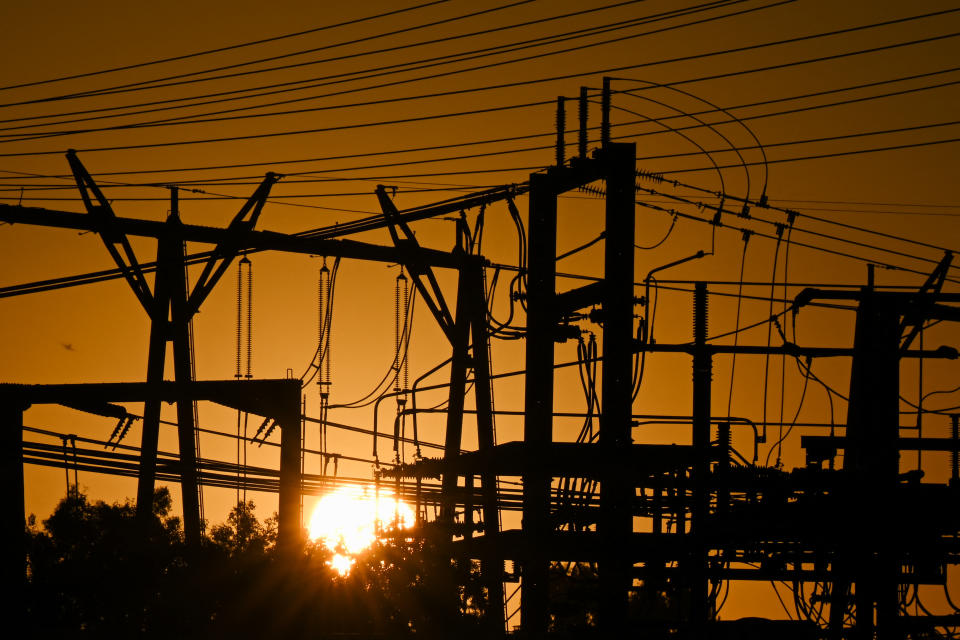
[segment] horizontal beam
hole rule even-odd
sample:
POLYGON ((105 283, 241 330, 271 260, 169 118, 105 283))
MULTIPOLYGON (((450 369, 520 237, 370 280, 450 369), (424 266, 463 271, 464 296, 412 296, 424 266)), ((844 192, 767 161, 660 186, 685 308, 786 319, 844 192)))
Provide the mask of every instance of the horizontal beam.
POLYGON ((90 383, 33 385, 19 384, 0 384, 0 404, 8 404, 21 406, 35 404, 61 404, 103 402, 143 402, 149 400, 172 402, 184 397, 194 400, 208 400, 238 410, 272 417, 289 412, 292 406, 299 416, 300 381, 295 379, 194 381, 187 383, 164 381, 158 384, 149 384, 145 382, 127 383, 90 383))
MULTIPOLYGON (((900 437, 897 441, 899 450, 914 450, 948 452, 960 452, 960 440, 955 440, 951 438, 937 438, 927 437, 923 438, 911 437, 900 437)), ((846 436, 813 435, 801 436, 801 447, 805 449, 831 447, 843 450, 846 446, 846 436)))
MULTIPOLYGON (((225 229, 200 225, 180 224, 172 225, 165 222, 128 218, 117 218, 110 221, 110 231, 118 231, 130 236, 157 238, 173 238, 183 241, 220 245, 228 236, 239 252, 268 250, 406 264, 414 259, 440 268, 459 268, 465 258, 448 252, 418 247, 415 251, 354 241, 314 237, 303 234, 292 235, 269 231, 248 230, 230 231, 225 229)), ((0 204, 0 221, 16 224, 23 224, 97 232, 107 231, 93 218, 87 214, 0 204)))
MULTIPOLYGON (((519 441, 497 445, 486 450, 463 453, 451 460, 429 459, 383 471, 384 477, 438 477, 445 472, 453 472, 462 475, 478 474, 482 471, 507 476, 525 474, 532 467, 538 467, 552 477, 598 477, 607 461, 598 444, 587 444, 567 442, 554 442, 547 444, 546 455, 536 458, 531 454, 529 444, 519 441)), ((629 458, 638 486, 645 486, 644 481, 649 474, 681 469, 691 464, 691 447, 687 445, 648 445, 634 444, 629 458)))
MULTIPOLYGON (((852 357, 856 351, 851 348, 812 347, 804 347, 788 342, 780 346, 742 345, 728 345, 708 344, 703 347, 710 355, 723 354, 754 355, 789 355, 797 357, 852 357)), ((681 344, 645 344, 634 341, 634 352, 657 352, 693 354, 696 349, 693 343, 681 344)), ((941 346, 935 349, 919 350, 910 350, 900 353, 904 357, 912 357, 946 359, 957 359, 960 355, 956 348, 945 346, 941 346)))

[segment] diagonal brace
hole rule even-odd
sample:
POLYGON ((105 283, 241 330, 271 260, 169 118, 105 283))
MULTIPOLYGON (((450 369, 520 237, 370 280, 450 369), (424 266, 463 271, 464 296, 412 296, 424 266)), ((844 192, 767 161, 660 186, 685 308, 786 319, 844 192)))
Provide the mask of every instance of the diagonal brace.
POLYGON ((282 176, 269 171, 261 183, 232 220, 226 229, 223 237, 209 256, 190 294, 185 310, 189 318, 193 316, 229 267, 235 257, 240 253, 245 233, 253 230, 269 195, 271 188, 282 176))
MULTIPOLYGON (((904 314, 900 324, 900 334, 903 335, 900 348, 901 354, 905 353, 922 328, 924 322, 928 316, 928 312, 932 304, 918 301, 917 305, 920 309, 904 314)), ((947 275, 953 256, 951 252, 947 251, 944 256, 928 277, 919 290, 918 300, 923 300, 923 294, 932 293, 936 294, 940 292, 947 275)))
POLYGON ((114 223, 117 218, 111 206, 92 177, 78 158, 75 151, 71 149, 66 155, 85 206, 89 214, 95 221, 95 229, 143 307, 149 314, 153 305, 153 296, 145 276, 126 235, 115 227, 114 223))
POLYGON ((451 344, 457 344, 454 319, 445 301, 441 290, 430 265, 419 256, 420 246, 408 225, 400 218, 398 210, 386 192, 385 185, 377 185, 376 193, 393 242, 402 255, 416 288, 451 344), (423 278, 426 278, 429 288, 424 283, 423 278), (401 239, 399 231, 404 235, 401 239))

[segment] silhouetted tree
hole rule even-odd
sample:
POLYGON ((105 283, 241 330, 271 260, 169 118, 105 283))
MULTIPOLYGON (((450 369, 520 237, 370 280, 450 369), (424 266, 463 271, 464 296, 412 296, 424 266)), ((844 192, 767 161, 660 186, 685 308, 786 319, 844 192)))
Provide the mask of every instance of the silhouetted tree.
POLYGON ((457 567, 427 543, 407 540, 378 544, 359 558, 350 574, 342 578, 329 565, 332 553, 320 544, 308 543, 297 557, 282 556, 276 552, 276 517, 258 521, 253 501, 237 503, 224 523, 212 527, 200 546, 185 545, 179 519, 170 516, 171 500, 167 489, 157 489, 152 519, 146 533, 136 521, 132 503, 91 502, 82 494, 65 497, 40 528, 33 517, 27 529, 28 555, 27 616, 33 637, 244 638, 319 638, 340 636, 394 638, 413 636, 420 638, 478 637, 478 617, 485 605, 474 567, 457 567))
POLYGON ((248 553, 263 553, 275 545, 277 537, 277 518, 276 513, 261 524, 255 514, 255 503, 251 500, 245 502, 241 501, 231 510, 226 523, 212 527, 209 533, 210 540, 224 549, 232 556, 248 553))

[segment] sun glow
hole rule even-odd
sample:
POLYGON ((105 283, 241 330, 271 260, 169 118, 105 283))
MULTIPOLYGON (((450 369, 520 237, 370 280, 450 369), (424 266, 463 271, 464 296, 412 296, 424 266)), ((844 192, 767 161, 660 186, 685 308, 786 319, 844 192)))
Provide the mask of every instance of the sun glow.
POLYGON ((378 493, 368 486, 363 488, 353 487, 341 487, 323 496, 315 507, 308 525, 308 534, 311 539, 319 541, 335 555, 327 564, 342 576, 348 575, 356 560, 356 556, 366 550, 375 542, 378 531, 387 528, 409 529, 415 520, 414 511, 391 493, 382 490, 378 493))

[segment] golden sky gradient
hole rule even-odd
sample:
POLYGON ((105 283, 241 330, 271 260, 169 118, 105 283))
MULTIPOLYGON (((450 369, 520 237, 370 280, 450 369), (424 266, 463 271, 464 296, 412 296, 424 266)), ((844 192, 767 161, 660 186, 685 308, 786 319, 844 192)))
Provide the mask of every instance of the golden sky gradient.
MULTIPOLYGON (((771 275, 790 282, 861 286, 873 261, 879 284, 919 286, 947 249, 958 249, 960 206, 957 190, 960 7, 954 2, 759 0, 704 2, 443 1, 376 19, 364 19, 414 5, 380 0, 362 3, 169 2, 145 4, 103 0, 76 2, 0 2, 0 203, 83 212, 63 153, 73 147, 122 217, 163 220, 170 208, 165 184, 181 185, 181 217, 188 223, 225 226, 268 170, 283 174, 261 216, 259 228, 294 233, 377 214, 376 184, 395 185, 401 210, 494 185, 524 182, 531 172, 554 163, 555 98, 591 88, 591 127, 599 124, 598 92, 604 75, 614 76, 613 136, 638 143, 638 167, 704 190, 646 182, 642 185, 714 206, 720 191, 798 211, 789 243, 767 239, 786 218, 782 211, 754 209, 750 221, 727 215, 718 228, 705 223, 713 213, 648 193, 637 208, 637 245, 661 245, 637 251, 635 277, 702 249, 713 254, 659 274, 660 280, 712 280, 711 292, 735 294, 744 262, 740 328, 770 317, 771 275), (755 231, 745 250, 740 226, 755 231)), ((0 299, 0 382, 36 383, 144 380, 149 320, 124 280, 0 299)), ((340 268, 333 321, 333 403, 345 403, 366 395, 387 371, 393 358, 393 297, 397 266, 344 260, 340 268)), ((267 379, 304 372, 316 348, 318 258, 268 253, 254 255, 253 374, 267 379)), ((99 238, 73 231, 0 225, 0 288, 114 267, 99 238)), ((236 275, 232 268, 195 319, 196 369, 199 379, 231 379, 235 365, 236 275)), ((796 363, 779 361, 771 361, 767 413, 770 421, 830 422, 829 394, 812 382, 806 392, 796 363)), ((690 414, 690 365, 685 355, 650 356, 634 413, 690 414)), ((762 420, 764 361, 757 356, 738 359, 732 397, 729 358, 716 358, 712 410, 762 420)), ((853 312, 808 308, 784 322, 790 338, 805 346, 850 346, 853 312)), ((602 199, 574 191, 560 199, 558 251, 562 253, 595 238, 602 228, 602 199)), ((691 340, 691 284, 675 283, 657 293, 656 339, 665 343, 691 340)), ((106 440, 115 422, 56 407, 35 407, 26 414, 26 425, 106 440)), ((424 306, 416 306, 410 352, 411 380, 448 357, 441 334, 424 306)), ((517 265, 516 236, 505 205, 490 206, 482 251, 494 264, 517 265)), ((902 369, 902 394, 908 399, 956 385, 957 362, 926 362, 921 385, 916 361, 902 369)), ((64 492, 63 470, 29 467, 26 474, 27 510, 45 517, 64 492)), ((81 474, 80 483, 92 496, 115 499, 135 495, 135 481, 81 474)), ((558 263, 561 273, 602 276, 602 242, 558 263)), ((573 368, 557 375, 557 411, 582 411, 585 403, 573 368)), ((422 245, 452 249, 455 225, 446 219, 414 224, 422 245)), ((367 435, 331 430, 330 450, 369 460, 373 443, 367 435)), ((711 335, 736 329, 736 299, 711 297, 711 335)), ((522 368, 523 342, 494 343, 493 373, 522 368)), ((843 394, 848 390, 849 360, 814 363, 815 373, 843 394)), ((514 377, 495 385, 496 409, 522 410, 522 384, 514 377)), ((206 490, 206 518, 219 523, 236 497, 231 489, 206 490)), ((200 423, 207 428, 234 433, 236 414, 201 404, 200 423)), ((635 441, 686 442, 687 429, 635 428, 635 441)), ((234 461, 234 442, 206 434, 201 440, 203 456, 234 461)), ((797 427, 782 445, 786 468, 802 463, 799 435, 824 430, 797 427)), ((369 429, 374 408, 331 410, 331 419, 369 429)), ((926 332, 925 347, 958 344, 956 326, 945 323, 926 332)), ((498 442, 520 439, 522 422, 502 416, 497 422, 498 442)), ((421 438, 442 443, 442 417, 421 420, 421 438)), ((944 481, 947 457, 928 454, 927 480, 944 481)), ((278 450, 252 447, 250 463, 277 466, 278 450)), ((369 462, 342 462, 339 474, 370 478, 369 462)), ((767 344, 767 324, 739 335, 740 344, 767 344)), ((927 416, 923 434, 947 435, 946 416, 927 416)), ((580 424, 557 419, 555 439, 574 439, 580 424)), ((154 241, 132 242, 142 263, 155 259, 154 241)), ((494 315, 505 318, 509 302, 502 282, 494 302, 494 315)), ((176 451, 175 429, 162 426, 160 450, 176 451)), ((940 394, 927 401, 935 408, 958 405, 957 395, 940 394)), ((276 509, 276 496, 253 495, 264 515, 276 509)), ((574 342, 557 346, 557 361, 576 359, 574 342)), ((369 243, 390 244, 386 230, 356 236, 369 243)), ((381 403, 379 425, 391 425, 396 405, 381 403)), ((734 443, 744 455, 752 454, 752 437, 738 433, 734 443)), ((305 389, 308 416, 317 412, 316 387, 305 389)), ((833 399, 833 420, 843 425, 846 403, 833 399)), ((446 273, 441 278, 452 305, 455 281, 446 273)), ((568 102, 568 129, 576 128, 576 102, 568 102)), ((957 292, 958 270, 952 268, 945 290, 957 292)), ((793 285, 773 291, 778 300, 800 291, 793 285)), ((306 447, 319 448, 319 434, 310 426, 306 447)), ((759 451, 762 462, 777 438, 775 431, 759 451)), ((420 400, 425 407, 443 400, 436 391, 420 400)), ((566 135, 568 156, 576 152, 576 134, 566 135)), ((307 472, 320 472, 318 458, 307 457, 307 472)), ((558 281, 561 290, 581 283, 569 277, 558 281)), ((392 458, 388 443, 380 444, 381 460, 392 458)), ((137 426, 124 443, 140 445, 137 426)), ((904 470, 917 465, 916 455, 902 459, 904 470)))

